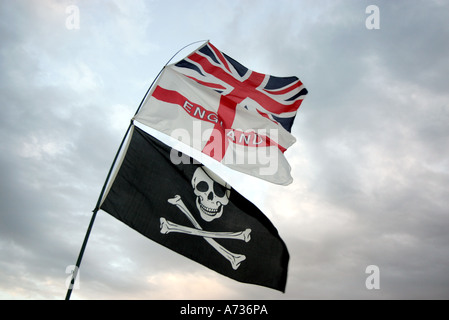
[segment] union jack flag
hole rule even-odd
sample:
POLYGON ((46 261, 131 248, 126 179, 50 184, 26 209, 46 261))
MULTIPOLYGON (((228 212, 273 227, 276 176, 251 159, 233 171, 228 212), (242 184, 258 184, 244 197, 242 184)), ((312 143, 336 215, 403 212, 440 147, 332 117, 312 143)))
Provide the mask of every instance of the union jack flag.
POLYGON ((187 135, 181 140, 191 147, 216 160, 232 168, 278 184, 287 184, 291 182, 290 166, 283 154, 296 140, 291 133, 291 128, 298 109, 307 93, 303 83, 296 77, 277 77, 256 72, 248 69, 208 42, 178 63, 166 66, 134 119, 141 123, 174 137, 181 131, 187 135), (196 124, 202 125, 197 129, 196 124))
POLYGON ((210 88, 227 97, 226 102, 238 105, 269 119, 290 132, 297 112, 305 96, 308 92, 301 81, 296 76, 286 77, 277 77, 256 72, 249 69, 219 50, 208 41, 206 44, 179 62, 175 64, 176 70, 206 87, 210 88))

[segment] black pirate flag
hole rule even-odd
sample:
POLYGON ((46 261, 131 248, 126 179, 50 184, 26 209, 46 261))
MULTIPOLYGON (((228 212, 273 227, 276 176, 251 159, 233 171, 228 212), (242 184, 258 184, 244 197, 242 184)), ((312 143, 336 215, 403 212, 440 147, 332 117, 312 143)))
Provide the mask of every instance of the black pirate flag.
POLYGON ((114 180, 111 184, 100 208, 150 239, 213 270, 238 281, 265 286, 285 292, 289 255, 286 247, 272 223, 260 210, 207 168, 192 161, 171 161, 172 149, 138 128, 133 126, 132 134, 125 154, 114 180))

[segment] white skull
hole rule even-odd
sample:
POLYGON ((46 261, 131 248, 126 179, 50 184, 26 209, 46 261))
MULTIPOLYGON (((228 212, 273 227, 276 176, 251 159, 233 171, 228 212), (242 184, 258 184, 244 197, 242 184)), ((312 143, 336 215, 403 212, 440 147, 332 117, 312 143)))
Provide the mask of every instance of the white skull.
MULTIPOLYGON (((230 190, 223 186, 227 184, 223 182, 219 183, 211 178, 212 173, 208 171, 209 175, 202 169, 206 167, 198 167, 194 173, 192 179, 192 186, 194 189, 194 193, 197 197, 196 204, 201 217, 208 222, 221 217, 223 212, 223 206, 227 205, 229 201, 229 196, 230 190)), ((219 178, 216 175, 217 181, 219 178)))

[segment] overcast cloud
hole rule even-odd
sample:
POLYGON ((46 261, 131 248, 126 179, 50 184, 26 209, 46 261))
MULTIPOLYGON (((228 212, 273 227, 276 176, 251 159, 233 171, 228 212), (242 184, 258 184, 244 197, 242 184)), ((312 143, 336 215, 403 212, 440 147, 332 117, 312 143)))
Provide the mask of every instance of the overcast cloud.
MULTIPOLYGON (((193 41, 208 39, 221 50, 253 70, 280 76, 297 75, 310 91, 298 113, 292 132, 298 140, 285 154, 292 167, 294 182, 288 186, 278 186, 227 172, 230 183, 264 212, 278 229, 291 255, 286 293, 233 281, 152 242, 100 210, 81 265, 80 288, 71 295, 74 299, 449 299, 449 91, 449 5, 447 1, 362 1, 226 0, 222 1, 64 0, 0 0, 0 93, 2 104, 0 110, 0 299, 63 299, 66 292, 66 267, 75 263, 93 209, 110 165, 129 122, 148 87, 161 68, 178 49, 193 41), (377 265, 380 271, 380 290, 368 290, 365 285, 368 265, 377 265), (380 29, 368 30, 365 25, 368 5, 377 5, 380 11, 380 29), (67 28, 68 7, 73 5, 80 10, 79 30, 67 28)), ((195 50, 193 45, 177 59, 195 50)))

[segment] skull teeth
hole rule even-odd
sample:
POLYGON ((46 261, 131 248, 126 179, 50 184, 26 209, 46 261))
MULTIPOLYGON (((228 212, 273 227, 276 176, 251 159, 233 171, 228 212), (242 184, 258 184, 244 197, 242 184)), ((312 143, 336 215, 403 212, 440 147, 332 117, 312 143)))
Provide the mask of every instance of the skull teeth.
POLYGON ((217 214, 220 210, 221 209, 221 205, 216 209, 210 208, 205 206, 201 203, 200 202, 200 207, 203 211, 205 213, 209 215, 213 215, 217 214))

